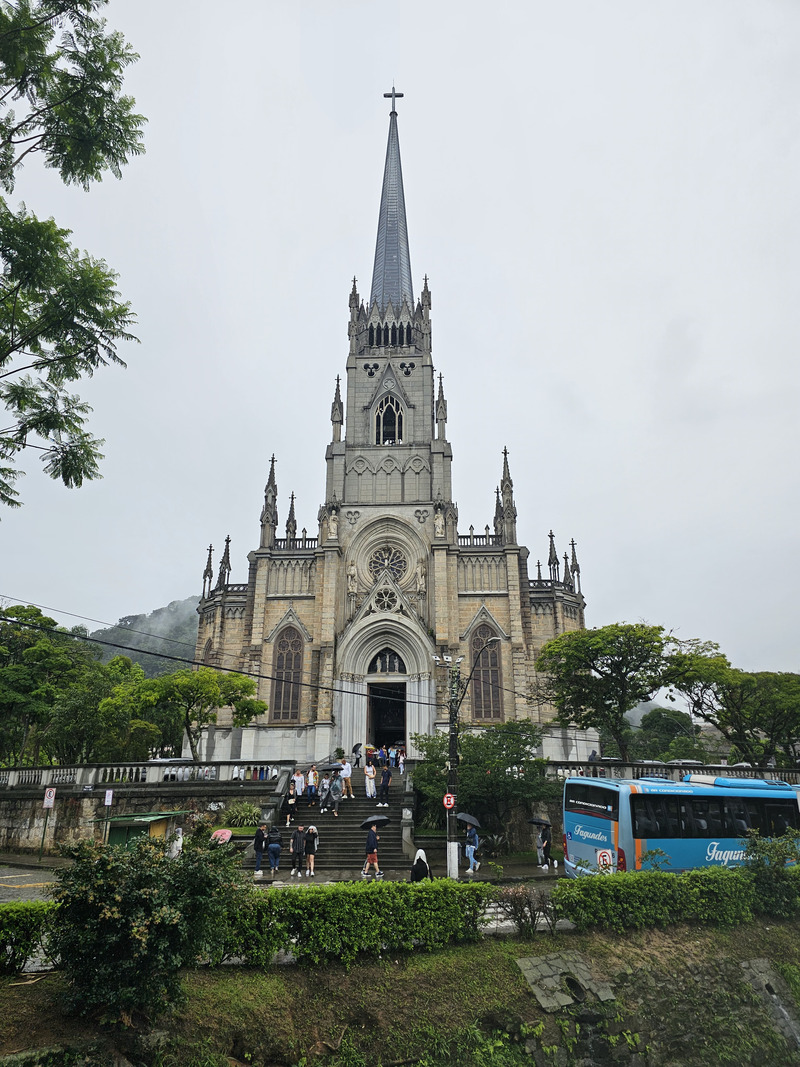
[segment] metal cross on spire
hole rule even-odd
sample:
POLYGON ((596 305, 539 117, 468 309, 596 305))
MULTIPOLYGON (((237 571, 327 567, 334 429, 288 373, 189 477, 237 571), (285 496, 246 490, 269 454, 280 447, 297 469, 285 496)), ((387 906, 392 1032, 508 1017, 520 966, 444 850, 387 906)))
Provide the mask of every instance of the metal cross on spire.
POLYGON ((391 98, 392 104, 391 113, 396 113, 395 104, 395 98, 403 98, 404 94, 396 92, 393 84, 393 86, 391 93, 384 93, 384 98, 391 98))

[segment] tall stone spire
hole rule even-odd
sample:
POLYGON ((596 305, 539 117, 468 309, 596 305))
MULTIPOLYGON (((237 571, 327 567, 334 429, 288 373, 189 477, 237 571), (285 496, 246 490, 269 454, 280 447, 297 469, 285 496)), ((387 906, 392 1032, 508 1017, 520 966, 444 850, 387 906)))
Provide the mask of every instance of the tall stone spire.
POLYGON ((220 562, 220 566, 216 585, 215 589, 224 591, 225 587, 228 583, 231 571, 230 554, 229 550, 231 538, 227 535, 225 541, 225 548, 220 562))
POLYGON ((295 539, 296 537, 297 526, 295 514, 295 495, 292 491, 290 501, 290 506, 286 526, 286 534, 287 540, 291 541, 295 539))
POLYGON ((393 91, 384 95, 391 98, 392 104, 380 209, 370 302, 370 306, 376 302, 382 311, 391 302, 395 314, 400 312, 404 298, 412 311, 414 306, 410 259, 396 112, 395 99, 404 95, 397 92, 393 91))
POLYGON ((504 448, 503 453, 504 459, 502 476, 500 486, 500 492, 503 511, 504 544, 516 544, 516 524, 517 512, 514 501, 513 492, 513 482, 510 475, 508 460, 508 449, 504 448))
POLYGON ((275 534, 278 522, 277 499, 277 488, 275 474, 275 458, 274 453, 271 458, 269 475, 265 490, 265 497, 260 519, 261 523, 261 535, 260 548, 270 548, 274 546, 275 534))
POLYGON ((342 399, 340 389, 340 377, 337 375, 335 393, 331 411, 331 418, 334 444, 341 440, 341 430, 344 417, 342 399))
POLYGON ((439 383, 435 414, 437 427, 437 440, 444 440, 446 435, 447 409, 447 403, 444 395, 442 374, 440 372, 439 377, 439 383))
POLYGON ((213 578, 213 545, 209 545, 208 553, 208 557, 205 569, 203 573, 203 600, 211 593, 213 578))
POLYGON ((581 592, 580 579, 580 566, 577 559, 576 548, 576 543, 573 538, 570 543, 571 549, 571 572, 574 588, 579 593, 581 592))
POLYGON ((548 563, 551 581, 556 582, 560 581, 559 572, 559 561, 557 552, 555 546, 555 539, 552 529, 549 534, 549 550, 548 563))

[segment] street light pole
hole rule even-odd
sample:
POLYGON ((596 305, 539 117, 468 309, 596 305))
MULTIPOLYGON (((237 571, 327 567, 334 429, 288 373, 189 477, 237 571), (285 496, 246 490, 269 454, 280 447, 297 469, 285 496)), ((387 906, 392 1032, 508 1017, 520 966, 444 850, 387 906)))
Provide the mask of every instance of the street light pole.
MULTIPOLYGON (((459 711, 483 651, 492 643, 498 642, 500 638, 495 636, 488 639, 480 649, 476 651, 469 675, 464 683, 461 678, 460 667, 464 657, 459 657, 454 661, 452 656, 442 656, 434 655, 433 659, 439 665, 443 664, 447 668, 448 677, 449 736, 447 790, 453 797, 457 797, 458 783, 458 761, 459 711)), ((447 810, 447 877, 458 880, 459 852, 457 814, 455 805, 447 810)))

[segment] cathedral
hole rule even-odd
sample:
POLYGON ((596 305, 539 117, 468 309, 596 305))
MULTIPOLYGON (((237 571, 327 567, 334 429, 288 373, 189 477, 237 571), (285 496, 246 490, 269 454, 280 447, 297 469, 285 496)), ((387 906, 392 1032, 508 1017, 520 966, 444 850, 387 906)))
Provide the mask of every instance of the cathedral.
MULTIPOLYGON (((269 710, 249 727, 234 728, 224 715, 204 735, 201 754, 206 759, 322 761, 340 746, 348 753, 355 743, 404 743, 411 758, 416 754, 412 737, 448 727, 449 679, 436 662, 460 663, 466 687, 459 712, 462 728, 476 729, 514 719, 550 720, 552 712, 530 703, 537 651, 549 638, 584 626, 584 602, 574 540, 562 556, 550 531, 546 567, 529 568, 529 550, 518 542, 515 501, 508 452, 498 450, 499 481, 491 525, 461 533, 452 488, 452 448, 447 436, 447 406, 442 375, 435 372, 432 354, 431 294, 426 277, 417 296, 413 288, 395 100, 393 89, 374 264, 369 301, 365 303, 354 282, 349 299, 349 348, 344 385, 337 376, 331 409, 331 439, 326 451, 325 501, 319 509, 317 536, 298 533, 292 494, 283 536, 279 536, 278 486, 273 455, 266 484, 257 547, 250 553, 247 583, 230 584, 230 542, 227 538, 215 581, 211 548, 203 578, 196 660, 205 664, 248 672, 258 679, 258 694, 269 710)), ((587 758, 587 743, 582 734, 549 727, 542 753, 554 759, 587 758)))

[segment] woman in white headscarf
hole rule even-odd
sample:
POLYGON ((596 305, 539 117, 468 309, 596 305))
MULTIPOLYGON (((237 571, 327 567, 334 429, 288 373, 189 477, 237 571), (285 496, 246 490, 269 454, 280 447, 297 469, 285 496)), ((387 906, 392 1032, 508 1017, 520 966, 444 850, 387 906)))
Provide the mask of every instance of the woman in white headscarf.
POLYGON ((425 850, 419 849, 416 853, 410 874, 410 882, 422 881, 425 879, 433 879, 432 872, 427 860, 425 850))

